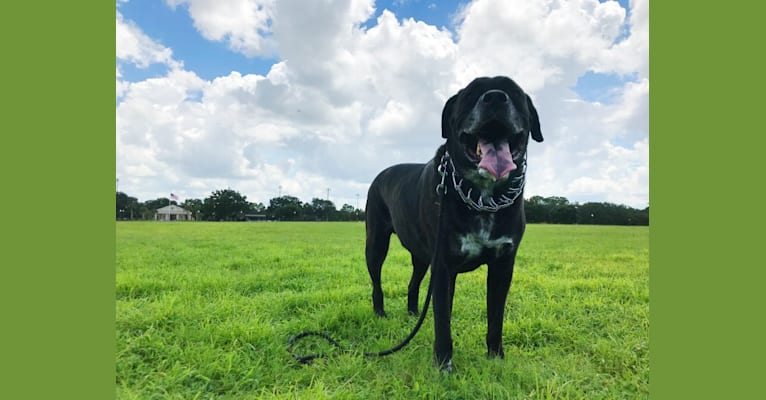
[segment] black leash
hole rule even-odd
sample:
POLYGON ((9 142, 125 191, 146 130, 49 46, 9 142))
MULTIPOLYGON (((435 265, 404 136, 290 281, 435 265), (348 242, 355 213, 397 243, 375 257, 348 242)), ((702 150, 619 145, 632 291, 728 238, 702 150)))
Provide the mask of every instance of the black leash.
MULTIPOLYGON (((292 348, 298 340, 310 336, 314 336, 322 338, 335 347, 342 351, 347 352, 339 343, 327 334, 323 332, 310 331, 306 331, 292 337, 288 341, 288 350, 296 361, 302 364, 308 364, 317 358, 325 358, 329 355, 326 353, 317 353, 303 356, 293 352, 292 348)), ((429 283, 428 289, 424 305, 419 318, 415 326, 409 335, 399 344, 389 349, 378 352, 365 352, 363 356, 370 357, 380 357, 392 354, 404 348, 416 335, 425 319, 430 302, 432 290, 432 285, 429 283)))
MULTIPOLYGON (((299 355, 292 350, 296 342, 304 337, 314 336, 322 338, 341 351, 348 352, 340 344, 326 333, 314 331, 305 331, 290 338, 287 343, 288 347, 287 349, 296 361, 302 364, 310 364, 314 359, 327 357, 329 353, 318 353, 306 355, 299 355)), ((395 353, 403 348, 415 337, 426 317, 432 293, 433 281, 434 280, 430 279, 424 305, 419 318, 413 329, 407 337, 400 343, 389 349, 377 352, 366 352, 362 354, 367 357, 382 357, 395 353)), ((441 183, 437 185, 436 190, 439 199, 438 204, 440 208, 437 224, 437 232, 441 229, 443 210, 442 206, 447 190, 445 183, 446 176, 451 172, 448 171, 449 155, 445 152, 437 169, 441 175, 441 183)), ((439 244, 438 234, 433 255, 434 258, 439 244)))

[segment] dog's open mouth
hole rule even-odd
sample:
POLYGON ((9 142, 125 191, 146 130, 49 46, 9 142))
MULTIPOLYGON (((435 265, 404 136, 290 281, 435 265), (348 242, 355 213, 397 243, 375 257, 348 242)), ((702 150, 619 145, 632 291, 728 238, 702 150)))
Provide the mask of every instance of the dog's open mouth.
POLYGON ((499 180, 518 168, 514 161, 514 156, 511 151, 511 145, 508 140, 503 139, 495 141, 491 141, 473 134, 464 133, 460 135, 460 140, 463 145, 466 156, 472 162, 477 164, 477 168, 486 170, 495 180, 499 180))

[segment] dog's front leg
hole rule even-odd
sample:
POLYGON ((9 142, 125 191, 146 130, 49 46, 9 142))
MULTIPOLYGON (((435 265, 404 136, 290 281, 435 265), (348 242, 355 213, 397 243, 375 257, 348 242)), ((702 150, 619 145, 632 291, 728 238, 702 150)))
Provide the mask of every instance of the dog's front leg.
POLYGON ((503 358, 504 354, 502 342, 502 335, 505 304, 510 287, 513 273, 514 257, 512 256, 506 259, 497 260, 488 264, 487 289, 487 313, 488 327, 486 341, 489 357, 498 357, 503 358))
POLYGON ((448 270, 447 265, 443 260, 439 260, 442 262, 436 262, 432 265, 433 293, 434 328, 435 332, 434 352, 435 362, 438 367, 443 370, 449 372, 453 371, 452 359, 453 345, 451 335, 451 314, 456 274, 448 270))

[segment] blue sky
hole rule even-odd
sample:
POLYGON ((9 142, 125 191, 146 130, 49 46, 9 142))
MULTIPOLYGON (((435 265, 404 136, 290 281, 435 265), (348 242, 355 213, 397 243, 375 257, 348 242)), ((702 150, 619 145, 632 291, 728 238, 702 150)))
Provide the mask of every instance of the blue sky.
MULTIPOLYGON (((278 61, 278 57, 249 57, 230 50, 224 42, 207 40, 197 31, 185 5, 172 7, 161 1, 128 1, 120 5, 119 10, 123 16, 139 25, 146 34, 168 47, 172 48, 175 58, 183 61, 186 68, 194 71, 200 77, 211 80, 219 76, 227 75, 232 71, 265 75, 274 63, 278 61)), ((455 18, 464 1, 399 0, 376 1, 376 11, 374 16, 364 23, 368 28, 385 9, 393 11, 400 18, 410 18, 455 32, 455 18)), ((588 101, 611 102, 615 92, 609 89, 621 87, 625 82, 637 80, 635 75, 626 76, 589 72, 578 80, 572 88, 579 96, 588 101)), ((164 75, 167 71, 167 67, 160 64, 153 64, 148 67, 140 68, 128 63, 121 63, 121 71, 125 80, 133 82, 164 75)), ((628 10, 628 0, 617 1, 628 10)), ((625 35, 620 35, 617 40, 621 40, 625 35)))
MULTIPOLYGON (((193 70, 202 78, 210 79, 229 74, 232 70, 247 73, 266 74, 277 58, 249 57, 232 51, 222 42, 209 41, 203 38, 193 26, 193 21, 186 10, 188 6, 183 5, 172 8, 162 1, 130 1, 119 6, 119 11, 127 18, 138 24, 145 33, 164 45, 172 48, 176 58, 184 61, 185 66, 193 70)), ((401 18, 411 18, 454 31, 454 17, 461 3, 457 1, 397 0, 376 2, 376 15, 362 25, 369 26, 386 9, 393 11, 401 18)), ((153 65, 148 68, 138 68, 127 64, 122 72, 127 80, 135 81, 165 74, 166 67, 153 65)))
POLYGON ((253 201, 268 202, 279 190, 307 201, 331 188, 336 205, 355 204, 357 193, 362 196, 377 171, 396 162, 426 162, 440 142, 439 114, 446 98, 477 75, 511 75, 532 97, 541 116, 546 142, 531 148, 527 195, 564 196, 573 201, 608 201, 644 208, 648 203, 648 1, 545 0, 500 0, 446 1, 412 0, 325 0, 316 3, 293 0, 155 0, 119 0, 117 4, 117 172, 121 189, 143 201, 175 193, 187 198, 201 198, 222 187, 236 188, 253 201), (272 32, 274 18, 282 18, 281 32, 272 32))

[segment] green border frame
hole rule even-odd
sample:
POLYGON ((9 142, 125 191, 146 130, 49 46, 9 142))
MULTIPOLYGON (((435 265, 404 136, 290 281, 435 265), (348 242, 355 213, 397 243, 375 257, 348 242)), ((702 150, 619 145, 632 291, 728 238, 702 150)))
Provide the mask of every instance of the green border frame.
POLYGON ((3 370, 0 398, 17 399, 106 399, 115 397, 114 266, 114 245, 115 75, 115 2, 11 2, 4 5, 0 18, 0 38, 4 52, 2 137, 0 146, 3 194, 0 198, 4 236, 1 257, 0 297, 3 338, 0 342, 3 370))
MULTIPOLYGON (((115 144, 114 81, 115 3, 10 2, 0 16, 0 40, 5 51, 3 96, 6 102, 0 141, 0 169, 5 190, 0 202, 4 239, 1 259, 0 302, 3 306, 3 338, 0 344, 5 373, 0 398, 113 398, 115 394, 114 269, 114 237, 113 204, 115 144)), ((651 70, 650 121, 651 231, 651 366, 650 391, 652 399, 748 398, 758 390, 764 347, 761 343, 763 261, 756 253, 760 233, 748 234, 743 229, 760 227, 758 186, 763 137, 762 114, 765 66, 758 51, 764 25, 760 20, 764 6, 757 2, 725 6, 702 3, 654 2, 650 6, 651 70), (726 168, 715 168, 725 160, 726 168)))
POLYGON ((763 123, 754 119, 763 117, 764 75, 766 69, 760 49, 764 35, 762 17, 763 3, 752 2, 730 5, 700 3, 658 2, 651 3, 650 24, 651 51, 650 128, 650 225, 650 393, 652 399, 730 399, 755 398, 764 394, 761 385, 764 353, 762 321, 763 317, 764 258, 754 253, 759 247, 761 220, 758 187, 763 180, 763 167, 755 167, 763 157, 763 123))

